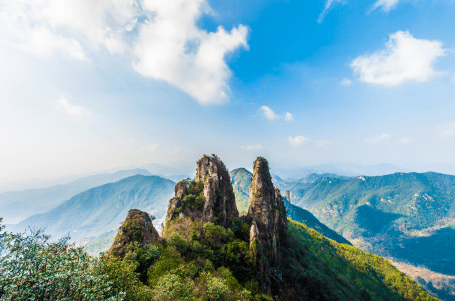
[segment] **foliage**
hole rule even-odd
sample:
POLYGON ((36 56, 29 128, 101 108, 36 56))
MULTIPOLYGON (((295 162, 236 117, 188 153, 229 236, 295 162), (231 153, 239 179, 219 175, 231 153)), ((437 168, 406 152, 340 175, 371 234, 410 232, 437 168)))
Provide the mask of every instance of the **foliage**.
POLYGON ((317 298, 339 300, 343 299, 364 300, 436 300, 427 293, 413 281, 395 268, 381 257, 363 252, 352 246, 345 244, 339 244, 326 238, 314 230, 309 228, 302 224, 290 220, 288 224, 290 233, 291 247, 286 251, 290 258, 296 258, 289 261, 288 272, 296 282, 295 285, 305 284, 310 299, 317 298))
POLYGON ((187 190, 188 194, 184 196, 181 201, 180 206, 174 211, 178 214, 188 208, 193 211, 194 210, 203 210, 206 201, 204 196, 203 191, 204 186, 202 182, 197 182, 193 180, 189 180, 187 183, 187 190))
POLYGON ((51 243, 48 235, 43 234, 42 230, 30 230, 29 233, 14 234, 10 233, 1 233, 0 280, 0 299, 5 300, 107 300, 122 300, 125 295, 123 291, 114 289, 106 274, 97 272, 98 261, 86 254, 81 247, 76 247, 68 243, 70 237, 64 237, 57 242, 51 243))

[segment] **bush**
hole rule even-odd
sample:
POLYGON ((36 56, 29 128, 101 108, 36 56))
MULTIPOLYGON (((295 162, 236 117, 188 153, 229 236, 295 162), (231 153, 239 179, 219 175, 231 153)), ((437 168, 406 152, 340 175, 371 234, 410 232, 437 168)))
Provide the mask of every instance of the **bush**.
POLYGON ((183 300, 189 300, 193 295, 193 289, 192 282, 182 278, 177 275, 169 273, 161 277, 156 283, 154 291, 155 295, 154 300, 160 301, 183 300))
POLYGON ((31 230, 22 234, 2 233, 3 227, 0 219, 0 300, 122 300, 125 295, 124 291, 114 289, 112 283, 107 275, 96 272, 98 262, 83 251, 83 248, 68 244, 70 237, 65 237, 54 243, 49 242, 50 236, 44 234, 42 230, 31 230))

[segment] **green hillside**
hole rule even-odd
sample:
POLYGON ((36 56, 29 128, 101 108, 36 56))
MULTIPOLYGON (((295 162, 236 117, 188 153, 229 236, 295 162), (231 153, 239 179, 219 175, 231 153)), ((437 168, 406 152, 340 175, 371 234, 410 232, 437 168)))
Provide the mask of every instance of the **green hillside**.
POLYGON ((173 192, 174 185, 172 181, 156 176, 135 175, 118 181, 90 189, 71 198, 55 208, 45 213, 34 215, 18 224, 8 226, 6 230, 21 232, 29 226, 40 228, 46 228, 46 232, 57 238, 63 235, 70 233, 73 240, 79 240, 86 237, 95 236, 117 229, 129 209, 138 208, 153 214, 159 218, 165 214, 168 201, 173 192))
POLYGON ((248 208, 249 188, 251 183, 251 179, 252 173, 244 168, 239 168, 230 172, 231 181, 235 194, 237 207, 240 213, 246 212, 248 208))
MULTIPOLYGON (((313 213, 319 220, 345 237, 360 249, 382 256, 428 269, 434 272, 454 276, 455 274, 455 211, 455 176, 429 172, 424 174, 414 173, 398 173, 390 175, 373 177, 360 177, 347 179, 327 177, 319 179, 313 183, 294 183, 276 184, 282 189, 290 190, 293 196, 293 202, 313 213)), ((455 287, 441 287, 441 296, 453 295, 443 300, 455 300, 455 287)), ((431 291, 437 291, 430 282, 424 285, 431 291)))

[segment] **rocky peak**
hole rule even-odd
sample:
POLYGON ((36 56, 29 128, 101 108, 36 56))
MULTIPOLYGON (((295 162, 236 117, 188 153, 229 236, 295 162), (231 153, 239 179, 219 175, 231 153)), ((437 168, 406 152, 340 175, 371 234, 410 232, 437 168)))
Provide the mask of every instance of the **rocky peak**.
POLYGON ((286 197, 286 201, 289 203, 291 203, 291 194, 289 190, 286 190, 286 195, 285 193, 286 197))
POLYGON ((216 222, 224 226, 228 226, 233 218, 239 216, 235 201, 235 196, 233 190, 229 173, 221 160, 214 155, 210 156, 204 155, 197 163, 197 171, 195 181, 182 181, 177 184, 175 188, 175 197, 170 201, 167 214, 166 220, 171 221, 178 217, 186 217, 203 222, 216 222))
POLYGON ((127 245, 134 241, 138 242, 142 245, 146 245, 155 242, 159 242, 161 240, 157 231, 153 225, 150 217, 147 213, 137 209, 131 209, 122 225, 119 229, 112 245, 108 252, 116 257, 121 258, 125 257, 127 245))
POLYGON ((272 294, 274 279, 279 279, 282 262, 281 246, 286 245, 288 233, 287 222, 287 218, 284 204, 279 190, 273 186, 267 160, 259 156, 254 164, 253 174, 250 189, 250 193, 248 214, 252 219, 252 224, 250 230, 250 248, 255 254, 260 273, 262 289, 264 293, 272 294))

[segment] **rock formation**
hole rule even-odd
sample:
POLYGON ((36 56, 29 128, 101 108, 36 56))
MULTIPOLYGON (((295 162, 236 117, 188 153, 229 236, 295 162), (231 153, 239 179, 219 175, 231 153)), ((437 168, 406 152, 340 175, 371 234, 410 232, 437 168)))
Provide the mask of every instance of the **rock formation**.
POLYGON ((282 198, 279 190, 273 186, 270 174, 267 160, 259 156, 254 164, 254 168, 250 190, 248 216, 252 217, 252 224, 250 230, 250 248, 255 256, 260 274, 262 290, 265 294, 272 295, 273 285, 276 279, 280 279, 280 272, 283 261, 281 247, 286 245, 288 233, 286 212, 282 198))
POLYGON ((202 223, 209 222, 215 222, 225 226, 229 226, 231 219, 239 216, 235 201, 235 198, 229 174, 223 162, 215 155, 209 156, 204 155, 197 163, 197 170, 196 177, 194 182, 184 180, 178 183, 175 187, 175 197, 170 201, 167 213, 166 220, 171 221, 178 217, 190 217, 191 219, 201 221, 202 223))
POLYGON ((150 218, 149 214, 137 209, 131 209, 128 214, 124 222, 118 231, 109 252, 112 255, 119 258, 123 258, 126 253, 126 249, 127 245, 134 241, 138 242, 143 245, 161 241, 161 240, 157 231, 154 227, 150 218))
POLYGON ((289 190, 286 190, 286 201, 289 203, 291 203, 291 195, 289 190))

